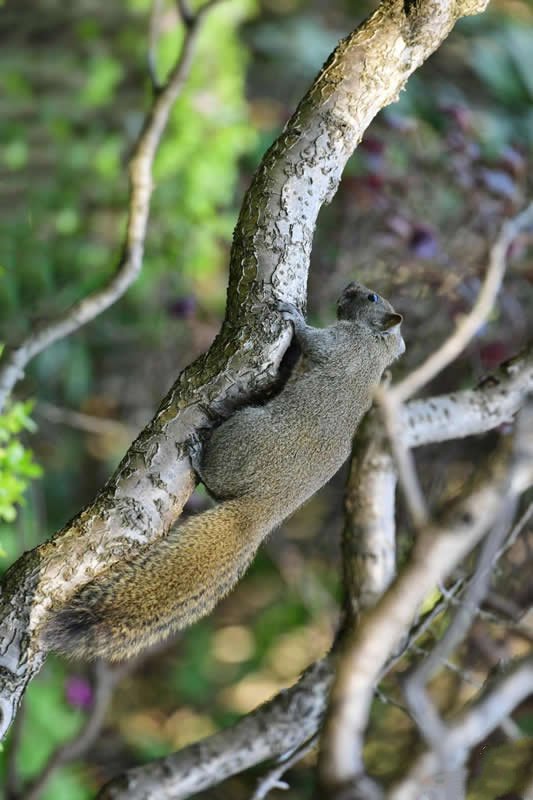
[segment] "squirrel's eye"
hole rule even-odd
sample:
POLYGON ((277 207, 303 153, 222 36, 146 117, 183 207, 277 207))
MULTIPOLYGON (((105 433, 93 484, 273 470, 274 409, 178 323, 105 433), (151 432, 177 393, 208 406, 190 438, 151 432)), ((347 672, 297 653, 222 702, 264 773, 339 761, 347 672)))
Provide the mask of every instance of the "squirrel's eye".
POLYGON ((374 303, 378 302, 378 295, 374 293, 372 293, 368 295, 367 298, 369 301, 374 303))

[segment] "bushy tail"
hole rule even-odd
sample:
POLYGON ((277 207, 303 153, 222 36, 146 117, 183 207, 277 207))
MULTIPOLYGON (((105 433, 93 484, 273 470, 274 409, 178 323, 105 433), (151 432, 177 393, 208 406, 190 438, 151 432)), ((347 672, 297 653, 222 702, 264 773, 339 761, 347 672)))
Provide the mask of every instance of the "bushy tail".
POLYGON ((247 567, 268 530, 258 519, 243 509, 243 500, 231 500, 192 518, 169 534, 146 547, 129 562, 119 561, 97 578, 85 585, 64 607, 53 613, 44 628, 41 637, 46 647, 76 658, 91 659, 98 657, 113 661, 125 659, 210 612, 217 602, 230 591, 247 567))

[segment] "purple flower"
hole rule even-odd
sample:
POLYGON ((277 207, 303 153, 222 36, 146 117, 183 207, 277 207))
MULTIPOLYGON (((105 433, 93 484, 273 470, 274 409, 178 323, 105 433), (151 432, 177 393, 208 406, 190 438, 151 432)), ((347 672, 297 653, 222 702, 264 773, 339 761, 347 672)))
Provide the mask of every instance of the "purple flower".
POLYGON ((67 701, 72 707, 87 710, 91 707, 93 700, 93 690, 90 683, 86 678, 78 676, 72 676, 68 678, 65 687, 65 696, 67 701))
POLYGON ((435 234, 430 227, 422 224, 418 224, 413 226, 409 239, 408 244, 409 249, 416 257, 424 259, 430 259, 436 256, 438 252, 438 246, 435 234))
POLYGON ((187 319, 193 318, 196 312, 197 304, 195 297, 191 296, 182 296, 170 301, 167 305, 167 311, 170 316, 178 318, 187 319))

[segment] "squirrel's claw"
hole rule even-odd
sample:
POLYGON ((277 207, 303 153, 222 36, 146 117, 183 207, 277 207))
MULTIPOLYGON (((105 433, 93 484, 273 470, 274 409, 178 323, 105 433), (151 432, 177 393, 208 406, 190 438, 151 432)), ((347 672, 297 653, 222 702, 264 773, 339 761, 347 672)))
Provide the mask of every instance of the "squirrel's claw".
POLYGON ((277 309, 285 320, 293 322, 298 321, 303 321, 304 319, 302 312, 297 308, 297 306, 291 303, 283 301, 279 301, 277 304, 277 309))

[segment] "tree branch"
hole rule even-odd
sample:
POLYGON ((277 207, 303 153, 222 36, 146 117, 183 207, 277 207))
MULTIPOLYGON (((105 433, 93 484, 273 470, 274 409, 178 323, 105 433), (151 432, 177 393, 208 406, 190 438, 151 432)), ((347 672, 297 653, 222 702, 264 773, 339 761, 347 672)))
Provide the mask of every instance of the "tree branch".
MULTIPOLYGON (((533 693, 533 660, 530 655, 513 663, 509 669, 493 681, 489 681, 471 706, 458 716, 448 728, 447 743, 454 758, 455 768, 458 772, 463 767, 472 749, 481 742, 509 716, 523 700, 533 693)), ((421 786, 428 787, 434 782, 439 770, 439 760, 434 752, 428 752, 418 758, 409 773, 388 795, 388 800, 419 800, 421 786)))
POLYGON ((184 800, 202 790, 219 783, 229 777, 266 760, 302 746, 315 734, 321 721, 332 676, 331 660, 327 658, 309 667, 296 686, 280 694, 246 716, 229 729, 219 732, 172 755, 140 767, 131 769, 105 786, 98 796, 99 800, 179 800, 184 800))
POLYGON ((320 757, 320 774, 323 788, 328 797, 356 797, 356 785, 365 775, 362 752, 362 745, 375 684, 383 666, 410 626, 418 608, 430 591, 444 579, 485 534, 499 512, 503 498, 517 497, 533 480, 533 409, 527 408, 522 411, 511 460, 509 456, 507 443, 502 444, 491 465, 489 475, 470 495, 452 508, 441 525, 431 526, 420 535, 412 557, 393 585, 373 609, 366 613, 341 658, 332 692, 330 708, 325 726, 320 757))

